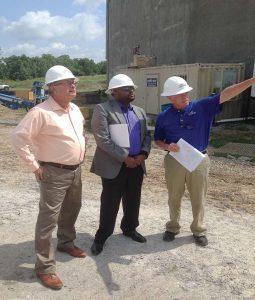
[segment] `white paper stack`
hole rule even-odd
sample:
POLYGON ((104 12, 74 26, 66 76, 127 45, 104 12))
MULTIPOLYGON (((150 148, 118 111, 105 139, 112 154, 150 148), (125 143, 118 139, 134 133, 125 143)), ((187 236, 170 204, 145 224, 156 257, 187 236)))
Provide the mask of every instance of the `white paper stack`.
POLYGON ((127 124, 111 124, 110 126, 109 124, 109 129, 111 137, 111 140, 117 145, 121 147, 128 148, 130 147, 129 136, 128 128, 127 124))
POLYGON ((203 154, 191 145, 181 138, 177 143, 180 147, 180 151, 178 152, 169 152, 169 154, 173 157, 189 171, 191 172, 195 170, 205 157, 205 155, 203 154))

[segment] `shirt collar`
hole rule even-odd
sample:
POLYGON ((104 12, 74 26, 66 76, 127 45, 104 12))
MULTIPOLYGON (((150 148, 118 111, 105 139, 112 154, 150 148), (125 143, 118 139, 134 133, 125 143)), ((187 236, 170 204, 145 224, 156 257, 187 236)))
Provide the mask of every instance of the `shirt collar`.
MULTIPOLYGON (((66 110, 57 103, 52 96, 49 96, 48 101, 50 105, 51 106, 53 111, 56 111, 61 110, 65 112, 67 112, 67 110, 66 110)), ((69 109, 72 110, 73 108, 73 103, 70 102, 69 105, 69 109)))
POLYGON ((131 104, 129 103, 128 107, 124 106, 123 104, 119 103, 121 110, 125 112, 129 111, 133 111, 133 108, 131 104))
POLYGON ((177 109, 172 105, 170 109, 174 112, 177 113, 185 113, 190 111, 191 107, 191 102, 189 102, 189 103, 183 110, 177 109))

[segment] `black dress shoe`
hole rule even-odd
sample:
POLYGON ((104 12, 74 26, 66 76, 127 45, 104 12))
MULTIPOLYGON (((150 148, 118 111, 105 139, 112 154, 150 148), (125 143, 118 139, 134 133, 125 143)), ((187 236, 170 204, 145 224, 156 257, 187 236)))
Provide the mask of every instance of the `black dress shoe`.
POLYGON ((98 244, 100 243, 93 242, 93 243, 91 247, 91 251, 92 255, 96 256, 96 255, 100 254, 103 250, 103 244, 98 244))
POLYGON ((203 247, 207 246, 208 245, 208 241, 206 236, 205 235, 201 236, 197 236, 193 234, 194 240, 195 238, 195 243, 200 246, 203 247))
POLYGON ((163 235, 163 240, 169 242, 174 240, 175 239, 175 235, 178 234, 173 232, 167 231, 165 231, 163 235))
POLYGON ((136 231, 132 231, 134 232, 126 233, 122 233, 126 236, 129 237, 133 240, 140 243, 145 243, 147 241, 146 238, 136 231))

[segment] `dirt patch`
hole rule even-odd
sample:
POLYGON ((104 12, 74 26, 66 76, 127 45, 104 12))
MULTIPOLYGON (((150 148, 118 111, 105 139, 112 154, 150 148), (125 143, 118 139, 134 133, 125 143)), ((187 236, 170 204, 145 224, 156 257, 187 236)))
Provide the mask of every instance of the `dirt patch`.
MULTIPOLYGON (((203 249, 194 244, 189 227, 192 219, 190 203, 186 192, 182 205, 181 226, 181 234, 171 243, 162 242, 165 223, 168 219, 167 192, 164 181, 163 160, 165 153, 154 147, 147 162, 148 176, 144 179, 139 231, 147 237, 147 244, 138 244, 123 236, 119 228, 122 214, 120 210, 114 234, 107 242, 103 253, 97 257, 91 256, 89 250, 98 225, 101 185, 100 178, 89 172, 95 146, 93 135, 88 134, 88 148, 85 162, 83 166, 83 206, 77 222, 77 244, 88 251, 88 257, 84 259, 74 259, 62 253, 56 253, 57 271, 64 283, 64 288, 59 292, 50 291, 39 284, 33 272, 34 258, 33 244, 39 197, 38 187, 33 175, 20 166, 10 146, 9 139, 13 126, 0 124, 0 169, 0 197, 1 201, 0 218, 0 279, 1 299, 186 299, 255 299, 254 283, 255 279, 255 251, 253 245, 255 225, 255 187, 254 183, 255 173, 254 163, 249 162, 211 157, 210 181, 206 207, 206 222, 208 226, 209 246, 203 249)), ((0 119, 2 123, 17 122, 25 112, 9 110, 0 106, 0 119)))

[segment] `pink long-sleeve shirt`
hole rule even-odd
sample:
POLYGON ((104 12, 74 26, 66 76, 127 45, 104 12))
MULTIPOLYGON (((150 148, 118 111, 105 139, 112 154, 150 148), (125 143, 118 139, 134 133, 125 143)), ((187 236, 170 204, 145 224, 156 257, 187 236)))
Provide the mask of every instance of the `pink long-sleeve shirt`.
POLYGON ((23 164, 30 170, 33 172, 39 168, 38 161, 52 162, 69 165, 74 165, 79 164, 83 161, 85 152, 84 123, 84 118, 76 104, 70 103, 69 108, 66 110, 59 105, 51 96, 46 101, 36 106, 30 111, 26 115, 13 132, 11 138, 14 150, 23 164))

